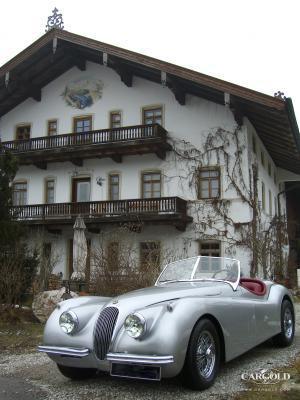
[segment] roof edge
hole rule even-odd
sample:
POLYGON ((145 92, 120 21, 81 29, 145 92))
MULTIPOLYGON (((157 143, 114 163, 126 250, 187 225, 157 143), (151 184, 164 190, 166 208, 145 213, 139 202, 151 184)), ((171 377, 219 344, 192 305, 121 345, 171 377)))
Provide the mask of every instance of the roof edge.
POLYGON ((300 152, 300 134, 298 125, 296 117, 294 110, 292 99, 290 97, 286 99, 286 110, 287 114, 295 141, 299 154, 300 152))
POLYGON ((181 78, 204 85, 247 100, 252 101, 267 107, 279 110, 284 110, 285 103, 282 99, 230 82, 193 70, 165 61, 160 60, 149 56, 106 43, 67 31, 53 28, 38 39, 2 66, 0 68, 0 77, 26 59, 30 53, 39 49, 44 45, 55 38, 71 42, 101 51, 129 60, 135 59, 135 61, 146 66, 158 69, 181 78))

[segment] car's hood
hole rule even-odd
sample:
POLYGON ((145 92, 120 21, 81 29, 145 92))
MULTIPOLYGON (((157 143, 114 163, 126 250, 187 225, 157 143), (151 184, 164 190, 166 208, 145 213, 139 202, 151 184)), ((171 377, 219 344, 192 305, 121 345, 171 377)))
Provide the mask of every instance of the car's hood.
POLYGON ((205 297, 225 295, 227 293, 232 295, 232 289, 229 284, 222 282, 212 282, 205 281, 201 282, 182 282, 165 284, 160 286, 154 286, 130 292, 113 299, 113 303, 117 302, 120 306, 124 305, 128 306, 130 302, 133 307, 141 308, 153 304, 173 299, 188 297, 205 297))

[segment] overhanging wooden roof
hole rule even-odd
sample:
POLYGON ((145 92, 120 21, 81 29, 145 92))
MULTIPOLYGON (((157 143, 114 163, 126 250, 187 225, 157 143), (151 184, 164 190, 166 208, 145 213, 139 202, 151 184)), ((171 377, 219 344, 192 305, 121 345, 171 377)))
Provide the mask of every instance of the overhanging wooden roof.
POLYGON ((40 102, 42 88, 53 80, 72 67, 76 66, 81 70, 85 70, 87 61, 103 64, 103 53, 108 54, 108 66, 114 69, 127 86, 132 86, 134 75, 159 83, 161 82, 161 70, 167 74, 167 85, 174 94, 177 101, 184 106, 186 94, 192 94, 220 104, 224 104, 224 93, 230 94, 230 103, 238 122, 243 116, 247 117, 255 127, 259 135, 277 166, 287 169, 296 173, 300 173, 300 137, 291 99, 284 100, 280 98, 274 97, 160 60, 68 32, 64 30, 52 29, 0 68, 0 117, 30 97, 40 102), (5 84, 5 77, 9 78, 8 85, 5 84), (56 47, 55 54, 52 47, 56 47))

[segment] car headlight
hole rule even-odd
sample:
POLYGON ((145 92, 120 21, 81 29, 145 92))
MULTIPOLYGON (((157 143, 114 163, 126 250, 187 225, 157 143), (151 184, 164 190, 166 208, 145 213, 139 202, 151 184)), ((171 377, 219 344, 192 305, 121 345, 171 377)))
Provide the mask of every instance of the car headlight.
POLYGON ((77 330, 78 326, 78 319, 76 314, 72 311, 67 311, 62 313, 59 319, 59 324, 64 333, 68 334, 72 334, 73 333, 77 330))
POLYGON ((126 317, 124 324, 125 330, 129 336, 136 339, 141 337, 146 331, 146 322, 143 316, 139 314, 135 313, 136 314, 131 314, 126 317))

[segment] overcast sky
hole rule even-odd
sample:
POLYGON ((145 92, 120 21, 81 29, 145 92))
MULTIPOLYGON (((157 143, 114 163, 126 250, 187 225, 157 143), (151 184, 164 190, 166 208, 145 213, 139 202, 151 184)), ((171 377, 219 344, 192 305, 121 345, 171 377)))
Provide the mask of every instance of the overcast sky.
POLYGON ((101 0, 93 1, 55 0, 23 1, 9 0, 1 3, 0 44, 0 65, 2 65, 38 38, 44 34, 47 19, 55 6, 62 12, 66 30, 193 69, 273 96, 276 91, 281 90, 287 97, 292 97, 297 118, 300 126, 300 51, 299 46, 300 32, 300 0, 150 0, 101 0))

